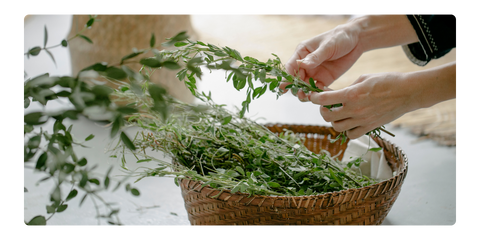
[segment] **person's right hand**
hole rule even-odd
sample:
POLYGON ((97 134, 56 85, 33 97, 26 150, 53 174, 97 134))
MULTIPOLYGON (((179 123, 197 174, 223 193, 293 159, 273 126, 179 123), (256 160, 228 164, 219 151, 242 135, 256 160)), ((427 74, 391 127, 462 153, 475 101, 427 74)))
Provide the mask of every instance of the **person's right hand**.
MULTIPOLYGON (((360 29, 351 20, 351 22, 338 26, 334 29, 316 36, 308 40, 301 42, 297 47, 293 55, 286 64, 286 72, 294 76, 298 76, 302 80, 308 83, 310 78, 314 79, 318 88, 323 89, 337 79, 353 65, 361 55, 364 52, 359 43, 359 35, 360 29)), ((297 97, 302 101, 308 101, 307 96, 301 90, 297 92, 297 97)), ((282 83, 279 87, 286 92, 285 87, 291 83, 282 83)))

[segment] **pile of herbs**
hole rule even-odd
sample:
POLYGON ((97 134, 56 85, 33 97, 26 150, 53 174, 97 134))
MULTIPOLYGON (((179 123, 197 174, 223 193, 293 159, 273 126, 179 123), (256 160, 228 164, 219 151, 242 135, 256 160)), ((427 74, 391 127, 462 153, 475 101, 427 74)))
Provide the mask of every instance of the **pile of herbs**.
MULTIPOLYGON (((209 95, 203 94, 200 98, 205 104, 195 105, 183 103, 168 97, 164 99, 170 107, 169 117, 165 121, 157 111, 145 111, 128 116, 129 126, 141 127, 131 142, 120 141, 112 151, 125 162, 125 154, 133 154, 138 162, 155 161, 158 165, 152 168, 140 168, 135 171, 139 179, 152 176, 175 177, 176 184, 181 179, 186 178, 199 181, 214 188, 257 195, 280 195, 289 196, 312 195, 366 186, 376 183, 376 181, 360 174, 355 166, 363 160, 359 159, 349 164, 344 164, 324 150, 317 154, 310 151, 303 145, 302 140, 289 130, 276 135, 265 127, 245 117, 240 117, 240 113, 235 114, 225 109, 224 105, 215 104, 209 95), (149 153, 158 151, 168 154, 173 159, 173 163, 162 160, 149 153)), ((141 99, 132 92, 117 91, 118 99, 134 98, 147 109, 151 109, 153 105, 152 96, 145 93, 141 99)))
MULTIPOLYGON (((125 154, 132 153, 139 163, 154 161, 159 165, 153 168, 140 168, 134 171, 140 179, 153 176, 168 177, 175 177, 176 183, 181 179, 186 178, 199 181, 214 188, 259 195, 282 195, 293 196, 318 194, 346 189, 364 187, 377 182, 357 172, 361 159, 344 164, 324 150, 318 154, 309 151, 294 133, 287 131, 278 135, 244 116, 251 102, 269 90, 277 94, 277 99, 282 93, 280 82, 285 81, 292 83, 286 87, 295 93, 300 89, 306 93, 312 91, 321 92, 312 79, 307 83, 287 73, 278 56, 273 54, 275 58, 262 62, 252 57, 244 57, 237 51, 228 47, 220 47, 199 41, 190 41, 184 31, 167 40, 164 46, 176 46, 174 49, 159 51, 153 48, 154 57, 140 59, 142 66, 140 73, 147 76, 156 69, 164 67, 177 70, 177 78, 182 81, 196 98, 204 102, 204 105, 190 105, 171 98, 162 87, 137 79, 136 84, 124 85, 113 93, 118 101, 130 102, 129 106, 140 111, 129 115, 124 126, 141 128, 131 141, 125 136, 121 136, 117 146, 113 148, 114 156, 119 156, 125 169, 125 154), (225 81, 232 81, 234 89, 240 90, 247 88, 246 100, 242 102, 240 110, 236 113, 229 112, 224 107, 213 102, 210 93, 198 92, 196 84, 203 74, 202 69, 225 71, 225 81), (158 151, 169 155, 175 161, 172 163, 160 159, 148 153, 158 151)), ((122 61, 135 57, 147 51, 143 50, 125 57, 122 61)), ((379 135, 381 127, 368 134, 379 135)), ((342 143, 347 136, 340 134, 336 140, 342 138, 342 143)), ((338 104, 327 107, 339 107, 338 104)))

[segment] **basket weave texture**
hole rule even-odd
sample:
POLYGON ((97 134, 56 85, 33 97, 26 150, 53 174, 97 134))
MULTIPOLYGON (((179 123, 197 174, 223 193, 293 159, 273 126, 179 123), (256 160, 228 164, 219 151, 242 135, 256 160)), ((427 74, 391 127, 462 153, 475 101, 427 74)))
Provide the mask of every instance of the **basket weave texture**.
MULTIPOLYGON (((228 189, 222 191, 206 186, 202 187, 202 182, 184 179, 180 183, 181 189, 190 223, 194 225, 377 225, 381 224, 396 200, 407 172, 408 167, 406 155, 401 149, 388 141, 380 138, 373 139, 383 148, 386 159, 392 169, 396 173, 394 177, 374 185, 356 189, 351 189, 311 196, 264 196, 239 193, 232 194, 228 189)), ((287 129, 293 131, 298 135, 305 138, 305 146, 310 150, 317 153, 322 149, 328 150, 332 155, 336 155, 342 151, 338 158, 341 159, 347 144, 340 144, 340 140, 334 143, 329 142, 339 134, 330 127, 297 125, 269 124, 265 126, 275 133, 279 133, 287 129)))

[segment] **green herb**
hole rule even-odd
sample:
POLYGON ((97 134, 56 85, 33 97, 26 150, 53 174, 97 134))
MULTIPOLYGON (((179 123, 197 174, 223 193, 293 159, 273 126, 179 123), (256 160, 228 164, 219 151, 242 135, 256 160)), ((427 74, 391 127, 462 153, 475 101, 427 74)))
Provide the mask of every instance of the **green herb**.
MULTIPOLYGON (((302 140, 292 132, 286 130, 282 135, 277 135, 253 121, 225 109, 223 105, 214 104, 206 93, 201 93, 198 98, 205 103, 200 106, 183 103, 171 98, 166 98, 171 111, 169 117, 165 121, 155 110, 148 110, 137 114, 127 125, 144 128, 133 141, 136 150, 119 144, 111 152, 124 159, 126 154, 132 154, 137 158, 144 158, 158 163, 157 167, 134 173, 140 178, 155 176, 171 176, 178 179, 187 178, 197 180, 216 188, 251 194, 292 196, 310 194, 318 194, 352 188, 363 187, 377 182, 360 174, 345 164, 331 157, 329 152, 323 150, 318 154, 311 152, 302 144, 302 140), (169 154, 177 164, 166 162, 148 154, 148 150, 159 151, 169 154)), ((117 91, 115 95, 119 101, 135 98, 151 109, 154 103, 147 92, 141 98, 130 92, 117 91)))
MULTIPOLYGON (((163 59, 169 59, 178 63, 176 68, 180 69, 177 75, 181 81, 187 75, 189 80, 184 83, 194 95, 198 96, 199 94, 196 89, 194 76, 201 78, 203 73, 199 66, 203 66, 210 70, 221 69, 227 71, 228 76, 226 82, 232 80, 234 88, 238 90, 247 88, 247 99, 241 103, 242 108, 240 112, 240 118, 248 111, 251 101, 262 96, 268 89, 273 92, 277 93, 277 99, 282 93, 279 87, 280 83, 284 81, 292 83, 285 88, 291 90, 294 95, 300 90, 307 94, 310 92, 323 92, 315 84, 314 79, 310 78, 308 83, 304 82, 296 76, 293 76, 287 73, 280 59, 276 54, 271 55, 275 57, 264 62, 249 56, 242 58, 241 54, 236 50, 228 47, 220 47, 210 44, 206 44, 200 41, 193 41, 189 39, 185 32, 181 32, 174 37, 169 39, 169 42, 162 44, 167 47, 173 45, 178 48, 174 50, 162 50, 156 54, 163 59), (261 83, 262 87, 255 87, 251 81, 257 81, 261 83)), ((380 137, 380 132, 384 132, 393 136, 395 136, 389 132, 382 126, 371 131, 366 134, 371 136, 380 137)), ((324 106, 329 109, 343 106, 340 102, 339 104, 324 106)), ((346 139, 346 133, 344 132, 339 135, 342 140, 342 144, 346 139)), ((159 67, 160 63, 154 64, 144 62, 144 64, 154 67, 159 67)))

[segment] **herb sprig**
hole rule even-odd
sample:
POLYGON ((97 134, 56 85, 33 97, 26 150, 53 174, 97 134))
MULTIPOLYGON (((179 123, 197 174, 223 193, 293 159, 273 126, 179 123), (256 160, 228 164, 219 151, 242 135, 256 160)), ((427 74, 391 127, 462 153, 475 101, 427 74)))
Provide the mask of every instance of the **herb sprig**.
MULTIPOLYGON (((272 53, 274 57, 264 62, 249 56, 242 57, 238 51, 229 47, 220 47, 199 41, 193 41, 189 39, 185 32, 181 32, 174 37, 169 39, 167 46, 173 45, 178 48, 171 50, 164 50, 160 52, 156 52, 156 59, 160 61, 164 59, 177 63, 176 67, 181 70, 177 74, 178 79, 185 82, 185 84, 196 97, 200 94, 196 91, 196 77, 201 79, 202 73, 201 65, 210 70, 222 69, 226 71, 226 82, 232 81, 234 88, 238 90, 246 88, 246 98, 241 105, 240 117, 243 117, 245 113, 249 110, 250 103, 255 99, 260 97, 268 90, 277 94, 277 99, 283 92, 279 87, 281 82, 286 82, 291 83, 284 88, 289 90, 295 95, 300 89, 306 94, 313 92, 322 92, 323 90, 317 87, 313 78, 310 78, 308 84, 298 77, 287 73, 283 64, 277 55, 272 53), (253 81, 261 82, 261 86, 254 86, 253 81), (185 65, 182 68, 180 64, 185 65)), ((394 136, 391 132, 387 131, 383 125, 365 134, 370 136, 380 137, 381 131, 394 136)), ((342 132, 334 141, 342 138, 342 143, 346 141, 346 133, 342 132)), ((339 104, 324 106, 329 109, 342 106, 340 102, 339 104)), ((155 67, 158 63, 149 66, 155 67)))
MULTIPOLYGON (((259 195, 280 195, 293 196, 318 194, 352 188, 364 187, 376 183, 376 181, 360 174, 350 165, 342 163, 323 150, 318 154, 311 152, 303 145, 302 140, 289 130, 277 135, 253 121, 225 109, 223 105, 214 104, 210 95, 202 92, 198 98, 206 103, 202 105, 191 105, 169 98, 167 100, 170 111, 169 119, 163 120, 157 112, 148 110, 141 113, 132 114, 128 119, 129 125, 142 128, 132 140, 133 147, 127 147, 121 140, 113 150, 115 156, 121 156, 124 169, 128 171, 125 164, 125 154, 132 153, 139 162, 154 161, 159 165, 154 168, 146 168, 143 172, 135 171, 139 179, 152 176, 172 176, 177 180, 187 178, 199 181, 214 188, 259 195), (160 160, 150 154, 151 151, 161 151, 171 156, 175 163, 171 163, 160 160)), ((128 91, 116 91, 119 100, 138 99, 134 92, 128 91)), ((153 102, 146 91, 141 98, 141 103, 144 109, 151 109, 153 102)))

